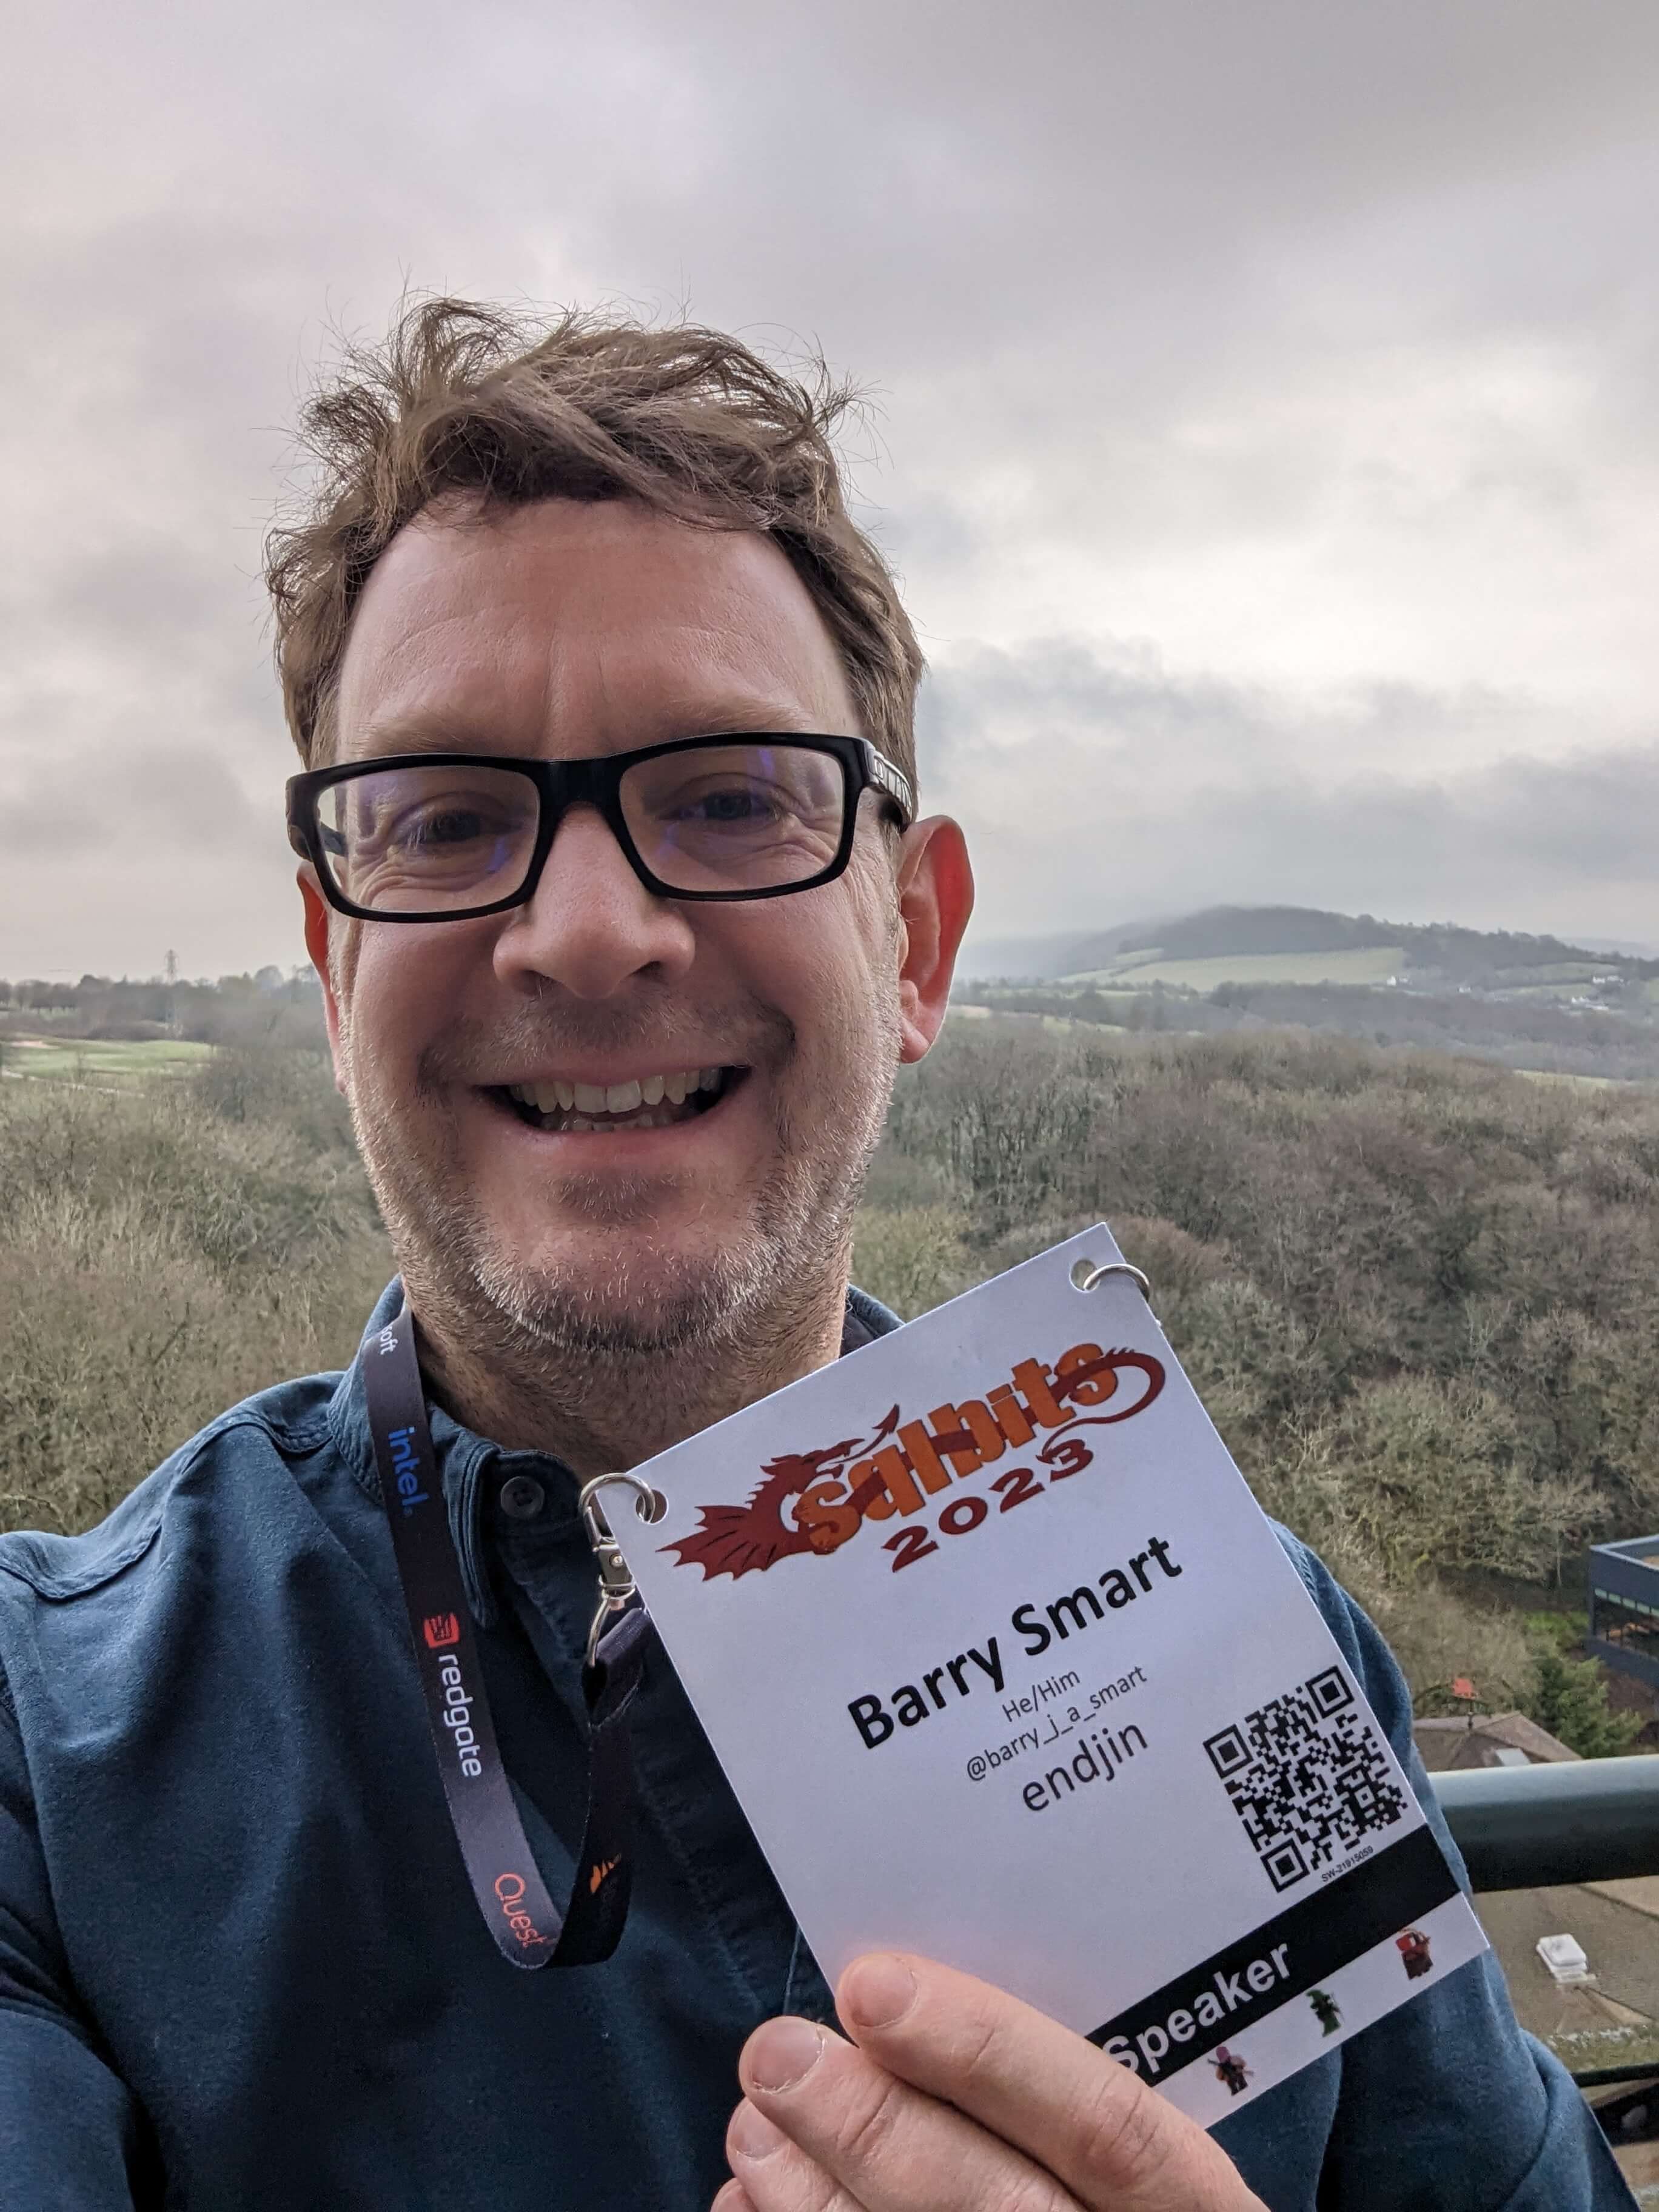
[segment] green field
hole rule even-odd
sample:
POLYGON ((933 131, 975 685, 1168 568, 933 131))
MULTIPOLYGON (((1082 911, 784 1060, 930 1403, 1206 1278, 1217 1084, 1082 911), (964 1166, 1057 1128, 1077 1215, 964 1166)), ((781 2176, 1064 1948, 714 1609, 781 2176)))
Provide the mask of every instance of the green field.
POLYGON ((1063 979, 1066 983, 1091 983, 1142 988, 1156 982, 1205 993, 1223 983, 1383 984, 1405 967, 1404 948, 1384 945, 1324 952, 1237 954, 1187 959, 1164 959, 1154 951, 1129 954, 1106 967, 1063 979))
POLYGON ((1591 1089, 1632 1088, 1627 1081, 1621 1084, 1620 1079, 1585 1073, 1517 1068, 1514 1072, 1528 1081, 1591 1089))
POLYGON ((0 1073, 8 1077, 90 1081, 185 1073, 211 1056, 213 1048, 207 1044, 167 1039, 137 1042, 118 1042, 58 1038, 9 1037, 0 1042, 0 1073))

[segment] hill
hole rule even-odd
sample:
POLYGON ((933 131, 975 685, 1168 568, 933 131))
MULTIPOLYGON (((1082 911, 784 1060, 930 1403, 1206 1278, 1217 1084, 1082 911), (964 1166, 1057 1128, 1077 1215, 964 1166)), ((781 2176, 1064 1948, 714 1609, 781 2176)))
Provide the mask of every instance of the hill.
POLYGON ((1115 1030, 1211 1034, 1277 1028, 1352 1037, 1374 1044, 1456 1050, 1530 1072, 1616 1079, 1659 1080, 1659 963, 1640 953, 1581 946, 1549 935, 1389 922, 1373 916, 1285 907, 1224 907, 1085 935, 986 944, 967 958, 957 1003, 1115 1030))
POLYGON ((1102 931, 1021 939, 989 940, 970 951, 965 966, 975 976, 1012 981, 1073 978, 1097 980, 1136 973, 1148 981, 1155 963, 1166 983, 1188 980, 1169 972, 1181 963, 1202 962, 1211 973, 1193 988, 1211 988, 1216 981, 1381 981, 1398 972, 1407 985, 1526 988, 1590 982, 1601 975, 1641 983, 1659 975, 1659 961, 1526 933, 1477 931, 1449 923, 1416 925, 1289 906, 1218 906, 1182 916, 1132 922, 1102 931), (1309 964, 1293 978, 1281 964, 1263 970, 1263 959, 1280 963, 1291 955, 1309 964), (1368 963, 1357 956, 1380 956, 1368 963))

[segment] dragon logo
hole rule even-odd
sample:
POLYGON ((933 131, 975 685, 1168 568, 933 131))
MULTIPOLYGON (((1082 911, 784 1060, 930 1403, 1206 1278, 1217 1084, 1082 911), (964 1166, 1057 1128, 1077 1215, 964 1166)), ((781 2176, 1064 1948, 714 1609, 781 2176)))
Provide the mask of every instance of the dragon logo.
POLYGON ((763 1480, 744 1505, 703 1505, 696 1531, 662 1547, 683 1565, 701 1566, 705 1579, 768 1571, 783 1559, 805 1553, 827 1557, 855 1534, 866 1518, 884 1519, 922 1503, 913 1478, 920 1474, 923 1489, 938 1492, 956 1473, 970 1474, 1012 1447, 1026 1449, 1057 1475, 1073 1474, 1090 1463, 1094 1454, 1080 1430, 1121 1422, 1145 1411, 1164 1390, 1164 1365, 1149 1353, 1080 1345, 1061 1357, 1052 1370, 1029 1360, 1013 1369, 1013 1382, 989 1391, 986 1400, 936 1410, 932 1430, 917 1422, 904 1424, 896 1403, 867 1433, 803 1452, 786 1452, 762 1465, 763 1480), (1116 1397, 1124 1372, 1137 1372, 1143 1385, 1129 1402, 1108 1413, 1074 1413, 1072 1406, 1101 1407, 1116 1397))

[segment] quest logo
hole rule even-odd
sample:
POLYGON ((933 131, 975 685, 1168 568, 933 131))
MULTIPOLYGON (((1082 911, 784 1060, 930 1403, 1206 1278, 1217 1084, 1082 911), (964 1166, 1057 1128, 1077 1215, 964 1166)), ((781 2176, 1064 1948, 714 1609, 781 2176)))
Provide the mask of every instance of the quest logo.
POLYGON ((517 1940, 526 1948, 545 1945, 550 1939, 536 1929, 532 1917, 522 1908, 526 1889, 525 1880, 515 1872, 506 1872, 497 1878, 494 1885, 495 1893, 501 1901, 502 1912, 517 1940))
POLYGON ((801 1554, 829 1557, 871 1522, 908 1522, 883 1540, 896 1572, 939 1550, 934 1534, 959 1537, 981 1526, 992 1514, 991 1502, 977 1490, 957 1490, 935 1513, 929 1502, 1012 1453, 1030 1452, 1036 1465, 1011 1467, 986 1484, 1005 1513, 1091 1464, 1095 1453, 1081 1430, 1126 1421, 1147 1409, 1164 1389, 1165 1368, 1152 1355, 1085 1343, 1071 1346, 1050 1364, 1024 1358, 980 1399, 938 1407, 923 1419, 905 1421, 896 1404, 866 1437, 845 1439, 805 1453, 786 1453, 763 1466, 763 1480, 744 1506, 703 1506, 694 1534, 662 1547, 683 1565, 700 1566, 706 1579, 768 1571, 783 1559, 801 1554))

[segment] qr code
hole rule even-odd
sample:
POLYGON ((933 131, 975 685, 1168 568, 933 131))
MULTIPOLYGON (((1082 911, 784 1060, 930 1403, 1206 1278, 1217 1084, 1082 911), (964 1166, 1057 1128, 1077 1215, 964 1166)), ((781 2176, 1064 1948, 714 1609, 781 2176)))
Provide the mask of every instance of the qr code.
POLYGON ((1334 1665, 1206 1740, 1205 1748, 1275 1890, 1284 1891, 1370 1836, 1395 1824, 1406 1813, 1405 1796, 1389 1763, 1381 1740, 1341 1668, 1334 1665))

